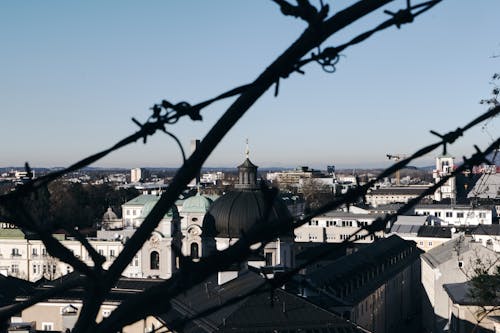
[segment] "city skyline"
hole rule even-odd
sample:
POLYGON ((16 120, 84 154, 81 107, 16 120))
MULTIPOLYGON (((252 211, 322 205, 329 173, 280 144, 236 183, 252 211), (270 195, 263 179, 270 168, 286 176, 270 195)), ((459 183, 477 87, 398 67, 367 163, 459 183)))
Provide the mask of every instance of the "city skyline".
MULTIPOLYGON (((250 2, 151 2, 144 4, 109 2, 104 4, 92 1, 84 3, 59 2, 52 6, 30 1, 28 6, 11 3, 0 3, 1 35, 4 47, 0 60, 4 64, 0 84, 3 94, 0 103, 2 113, 0 167, 23 165, 26 160, 34 167, 66 166, 80 159, 110 146, 137 129, 130 118, 146 121, 152 105, 166 99, 174 103, 182 101, 197 103, 239 85, 250 82, 301 33, 305 26, 298 20, 283 16, 272 1, 250 2)), ((245 140, 249 139, 251 160, 262 167, 291 167, 301 165, 323 168, 331 164, 341 167, 381 167, 389 165, 386 154, 410 153, 437 139, 428 130, 443 132, 456 129, 487 109, 478 103, 480 99, 489 97, 491 76, 499 66, 499 59, 491 56, 500 53, 495 15, 500 7, 498 2, 483 0, 472 3, 465 1, 446 1, 400 29, 390 28, 343 52, 334 74, 324 73, 316 64, 305 67, 306 75, 295 74, 280 83, 280 94, 275 99, 271 90, 257 102, 220 144, 204 166, 233 167, 244 158, 245 140)), ((95 164, 100 167, 179 167, 183 159, 174 141, 159 132, 146 146, 139 143, 121 150, 95 164)), ((226 100, 203 111, 204 122, 181 121, 169 128, 181 141, 185 150, 189 153, 190 140, 202 137, 230 103, 226 100)), ((491 134, 498 131, 498 121, 492 122, 483 131, 480 126, 449 149, 458 159, 474 151, 473 143, 483 147, 491 141, 491 134)), ((379 10, 379 14, 352 26, 325 46, 339 45, 381 22, 387 16, 379 10)), ((350 1, 331 2, 331 14, 348 5, 350 1)), ((383 8, 395 11, 405 4, 403 0, 383 8)), ((434 155, 414 164, 432 166, 434 155)))

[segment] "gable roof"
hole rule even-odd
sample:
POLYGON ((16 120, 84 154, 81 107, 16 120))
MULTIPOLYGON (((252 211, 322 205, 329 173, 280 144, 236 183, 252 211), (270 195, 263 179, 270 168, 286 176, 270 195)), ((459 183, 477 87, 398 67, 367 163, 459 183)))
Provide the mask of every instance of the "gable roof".
MULTIPOLYGON (((184 332, 272 332, 276 329, 283 330, 293 330, 306 329, 317 330, 324 329, 324 332, 361 332, 356 326, 329 311, 317 306, 303 298, 294 295, 282 289, 275 289, 273 293, 265 292, 251 295, 238 302, 229 304, 202 318, 191 320, 187 320, 185 325, 177 328, 184 332)), ((244 295, 265 282, 264 278, 250 271, 246 271, 237 278, 225 284, 219 286, 212 280, 199 285, 172 300, 172 309, 165 314, 160 316, 169 328, 175 329, 176 320, 188 319, 192 315, 222 304, 236 297, 244 295)))
POLYGON ((450 240, 428 251, 421 256, 424 261, 428 263, 431 267, 435 268, 448 261, 456 257, 457 248, 462 254, 469 251, 475 249, 489 251, 494 254, 493 250, 488 249, 480 244, 475 242, 471 237, 460 236, 450 240))

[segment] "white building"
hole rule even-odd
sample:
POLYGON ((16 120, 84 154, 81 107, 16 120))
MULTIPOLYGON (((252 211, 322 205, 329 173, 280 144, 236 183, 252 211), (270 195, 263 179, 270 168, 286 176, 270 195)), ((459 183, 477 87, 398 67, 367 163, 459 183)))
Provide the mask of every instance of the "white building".
MULTIPOLYGON (((355 232, 360 228, 371 224, 375 219, 384 217, 384 214, 362 214, 340 211, 332 211, 316 217, 307 223, 295 229, 295 242, 315 242, 338 243, 342 242, 348 238, 351 234, 355 232)), ((353 239, 357 242, 364 243, 371 243, 374 239, 374 235, 369 235, 366 231, 362 231, 353 239)), ((380 237, 384 237, 384 232, 380 231, 375 234, 380 237)))
MULTIPOLYGON (((436 184, 444 177, 449 176, 453 172, 454 168, 454 158, 448 155, 444 155, 436 158, 436 169, 433 170, 433 177, 436 184)), ((451 199, 453 203, 456 199, 457 192, 456 189, 456 182, 455 177, 451 177, 439 188, 434 192, 434 200, 438 201, 442 201, 444 199, 451 199)))
POLYGON ((420 215, 434 216, 443 226, 449 225, 454 226, 467 226, 483 224, 492 224, 493 220, 496 216, 496 211, 493 207, 487 206, 483 206, 455 205, 431 204, 426 205, 419 205, 415 207, 415 214, 420 215))
MULTIPOLYGON (((399 186, 383 187, 375 189, 370 190, 366 195, 366 203, 374 207, 379 207, 377 206, 398 203, 407 203, 408 201, 421 195, 430 186, 424 185, 412 185, 408 186, 399 186)), ((432 196, 426 196, 425 199, 430 199, 432 196)))
POLYGON ((141 181, 142 175, 142 169, 140 168, 135 168, 131 169, 131 174, 130 178, 131 183, 136 183, 141 181))
MULTIPOLYGON (((0 274, 13 276, 31 281, 36 281, 42 278, 53 279, 69 273, 73 271, 72 267, 50 256, 41 240, 26 239, 22 231, 18 229, 0 229, 0 274)), ((89 239, 90 244, 96 249, 98 253, 104 256, 106 260, 102 267, 108 268, 123 248, 122 242, 118 240, 109 240, 89 239)), ((64 235, 57 235, 63 245, 74 253, 74 255, 88 265, 93 267, 93 262, 84 246, 78 241, 70 239, 64 239, 64 235)), ((124 275, 132 276, 133 266, 124 271, 124 275)))

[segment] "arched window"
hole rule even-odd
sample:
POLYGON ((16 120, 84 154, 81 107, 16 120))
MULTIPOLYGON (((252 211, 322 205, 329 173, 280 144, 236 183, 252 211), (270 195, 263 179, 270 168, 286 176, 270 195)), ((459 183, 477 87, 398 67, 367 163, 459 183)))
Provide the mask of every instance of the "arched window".
POLYGON ((194 259, 198 259, 199 257, 199 247, 197 243, 192 243, 191 246, 191 258, 194 259))
POLYGON ((159 257, 159 253, 156 251, 152 251, 150 255, 150 269, 154 270, 158 270, 159 268, 159 264, 160 262, 159 257))

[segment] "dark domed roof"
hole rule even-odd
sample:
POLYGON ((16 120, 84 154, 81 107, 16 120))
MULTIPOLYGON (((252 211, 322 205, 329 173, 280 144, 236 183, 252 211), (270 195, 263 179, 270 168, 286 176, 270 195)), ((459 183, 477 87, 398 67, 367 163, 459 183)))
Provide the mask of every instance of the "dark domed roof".
MULTIPOLYGON (((263 219, 265 207, 265 200, 262 191, 237 191, 227 193, 215 201, 208 212, 205 216, 203 223, 204 234, 209 236, 231 238, 239 238, 241 233, 249 230, 254 223, 263 219)), ((272 209, 268 220, 264 223, 271 223, 279 220, 290 219, 291 216, 284 202, 277 196, 274 200, 272 209)))

